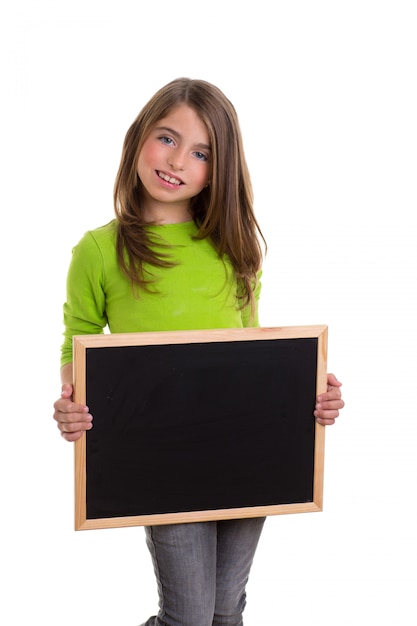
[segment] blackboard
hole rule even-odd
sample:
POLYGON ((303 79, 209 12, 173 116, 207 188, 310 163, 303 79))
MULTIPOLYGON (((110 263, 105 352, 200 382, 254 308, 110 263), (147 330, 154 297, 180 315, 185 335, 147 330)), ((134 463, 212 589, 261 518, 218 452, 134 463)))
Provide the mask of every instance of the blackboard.
POLYGON ((202 521, 322 510, 324 439, 324 428, 316 423, 313 414, 316 395, 326 389, 327 326, 304 326, 300 327, 235 329, 74 336, 74 399, 89 406, 95 425, 75 445, 75 530, 128 526, 202 521))

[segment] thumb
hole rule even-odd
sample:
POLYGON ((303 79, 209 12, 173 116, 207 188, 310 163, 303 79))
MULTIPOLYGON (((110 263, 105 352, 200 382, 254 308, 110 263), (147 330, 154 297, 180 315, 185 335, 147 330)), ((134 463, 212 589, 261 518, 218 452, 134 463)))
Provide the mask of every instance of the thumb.
POLYGON ((342 386, 342 383, 338 380, 334 374, 330 373, 327 377, 327 384, 335 387, 339 387, 342 386))
POLYGON ((64 398, 71 398, 71 397, 73 393, 73 385, 68 383, 64 383, 62 386, 61 391, 61 397, 64 398))

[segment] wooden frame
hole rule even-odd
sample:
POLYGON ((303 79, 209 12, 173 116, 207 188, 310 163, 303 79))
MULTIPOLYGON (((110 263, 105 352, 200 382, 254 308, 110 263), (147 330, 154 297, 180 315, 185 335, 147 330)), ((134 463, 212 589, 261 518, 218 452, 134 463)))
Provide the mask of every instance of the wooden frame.
POLYGON ((297 326, 276 328, 255 328, 74 336, 74 400, 88 404, 94 418, 94 427, 75 443, 75 530, 202 521, 318 511, 322 511, 324 459, 324 427, 316 423, 313 414, 316 395, 327 389, 327 326, 297 326), (164 490, 168 505, 154 501, 164 490), (212 486, 209 474, 220 471, 212 486), (195 440, 199 432, 208 443, 195 440), (141 509, 143 500, 147 500, 146 511, 141 509), (221 415, 222 411, 228 411, 225 420, 221 415), (190 406, 186 405, 190 389, 190 406))

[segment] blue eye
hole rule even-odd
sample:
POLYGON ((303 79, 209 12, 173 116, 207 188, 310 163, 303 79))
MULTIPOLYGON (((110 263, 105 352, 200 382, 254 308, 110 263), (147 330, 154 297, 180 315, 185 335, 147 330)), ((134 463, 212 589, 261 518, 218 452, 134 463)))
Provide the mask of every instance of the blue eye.
POLYGON ((200 152, 195 152, 194 154, 198 160, 202 160, 205 161, 207 160, 207 156, 204 153, 200 152))
POLYGON ((170 138, 165 136, 163 136, 159 138, 161 142, 167 145, 171 145, 173 142, 174 141, 170 138))

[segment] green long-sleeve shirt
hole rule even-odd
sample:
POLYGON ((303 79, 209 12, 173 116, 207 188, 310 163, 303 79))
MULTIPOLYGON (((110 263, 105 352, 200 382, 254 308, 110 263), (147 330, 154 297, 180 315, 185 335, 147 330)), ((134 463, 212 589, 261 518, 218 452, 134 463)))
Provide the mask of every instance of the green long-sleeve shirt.
POLYGON ((116 249, 117 221, 113 220, 108 224, 86 233, 74 249, 67 279, 67 297, 64 306, 64 340, 61 353, 61 366, 72 361, 72 339, 74 335, 102 333, 106 327, 113 333, 221 328, 235 328, 258 325, 257 307, 260 290, 260 282, 256 290, 256 314, 251 320, 249 306, 240 311, 236 296, 237 282, 229 259, 221 260, 208 240, 195 240, 191 237, 197 233, 197 226, 192 222, 147 227, 172 247, 170 254, 177 265, 171 268, 161 268, 145 265, 144 269, 150 271, 155 280, 152 287, 153 293, 143 290, 135 297, 129 280, 121 271, 117 262, 116 249))

